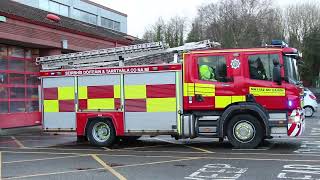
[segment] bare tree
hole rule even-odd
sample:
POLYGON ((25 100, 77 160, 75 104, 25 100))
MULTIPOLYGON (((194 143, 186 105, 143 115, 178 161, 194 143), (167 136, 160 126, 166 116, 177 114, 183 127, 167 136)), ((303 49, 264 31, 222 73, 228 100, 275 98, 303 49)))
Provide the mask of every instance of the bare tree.
POLYGON ((182 45, 184 42, 184 38, 186 30, 186 18, 185 18, 177 16, 170 19, 170 20, 166 22, 161 18, 159 18, 157 22, 150 28, 146 30, 143 36, 143 39, 147 41, 162 41, 167 43, 172 47, 182 45))
POLYGON ((224 47, 244 47, 261 45, 262 42, 269 41, 274 37, 282 37, 283 31, 283 26, 281 12, 274 8, 271 0, 222 0, 221 2, 205 5, 199 8, 197 17, 193 20, 193 25, 190 36, 194 39, 205 39, 209 38, 221 42, 224 47))
POLYGON ((285 17, 286 36, 289 40, 290 44, 300 49, 303 45, 303 40, 306 35, 313 29, 320 25, 320 11, 319 4, 318 4, 314 2, 313 3, 309 2, 304 2, 306 3, 292 5, 288 6, 285 11, 285 17))

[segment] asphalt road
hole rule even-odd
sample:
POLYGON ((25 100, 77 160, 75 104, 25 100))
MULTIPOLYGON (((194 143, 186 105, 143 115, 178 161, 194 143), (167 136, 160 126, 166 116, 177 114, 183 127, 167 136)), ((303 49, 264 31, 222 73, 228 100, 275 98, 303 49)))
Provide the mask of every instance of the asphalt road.
POLYGON ((93 147, 86 143, 76 143, 76 137, 72 134, 26 133, 13 136, 0 136, 1 179, 57 179, 80 180, 95 179, 107 180, 118 179, 156 180, 185 179, 201 180, 224 179, 232 180, 279 179, 296 179, 313 180, 320 179, 320 112, 313 117, 306 119, 307 126, 304 135, 298 138, 277 138, 266 141, 260 148, 246 150, 233 148, 228 142, 220 143, 215 139, 175 140, 167 136, 155 137, 142 137, 138 141, 129 143, 121 142, 110 149, 93 147))

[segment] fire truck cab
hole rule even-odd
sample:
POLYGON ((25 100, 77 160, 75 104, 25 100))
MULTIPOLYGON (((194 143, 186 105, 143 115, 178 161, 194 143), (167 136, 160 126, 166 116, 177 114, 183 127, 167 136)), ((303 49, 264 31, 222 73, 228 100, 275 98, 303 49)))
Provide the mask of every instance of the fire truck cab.
POLYGON ((264 48, 231 49, 196 50, 183 53, 181 59, 182 63, 170 64, 115 67, 44 70, 41 72, 42 90, 41 103, 42 101, 43 126, 45 130, 75 130, 78 137, 86 137, 91 144, 99 146, 111 146, 118 137, 138 137, 144 135, 170 135, 178 139, 202 137, 223 139, 227 137, 228 141, 236 148, 256 148, 264 139, 282 136, 300 136, 305 128, 303 109, 303 89, 300 85, 297 65, 300 59, 297 49, 286 47, 266 47, 264 48))

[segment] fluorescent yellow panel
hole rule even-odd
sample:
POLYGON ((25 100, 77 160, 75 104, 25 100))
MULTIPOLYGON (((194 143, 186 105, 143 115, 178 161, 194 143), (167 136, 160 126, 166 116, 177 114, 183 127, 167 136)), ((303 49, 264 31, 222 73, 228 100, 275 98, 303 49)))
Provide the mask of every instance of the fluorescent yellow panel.
POLYGON ((120 85, 114 85, 114 98, 120 98, 121 96, 121 94, 120 85))
POLYGON ((44 112, 59 112, 59 101, 57 100, 44 100, 44 105, 43 103, 44 108, 44 112))
POLYGON ((71 100, 75 98, 75 92, 74 87, 58 87, 58 99, 61 100, 71 100))
POLYGON ((205 97, 210 97, 215 96, 215 85, 211 84, 195 84, 195 94, 199 94, 205 97))
POLYGON ((114 99, 112 98, 102 98, 100 99, 88 99, 87 106, 88 104, 88 108, 89 110, 104 109, 115 109, 114 104, 114 99))
POLYGON ((231 104, 232 100, 231 102, 231 96, 215 96, 215 108, 224 108, 230 104, 231 104))
POLYGON ((245 101, 245 96, 232 96, 232 103, 237 102, 241 102, 245 101))
POLYGON ((184 83, 183 91, 184 91, 183 95, 186 96, 194 96, 195 92, 194 94, 195 86, 194 88, 194 83, 184 83))
POLYGON ((195 85, 196 89, 197 87, 200 88, 209 88, 214 89, 215 87, 215 85, 213 84, 202 84, 196 83, 195 85))
POLYGON ((86 86, 82 86, 78 88, 78 93, 79 99, 88 99, 87 91, 87 87, 86 86))
POLYGON ((148 98, 147 101, 147 112, 175 112, 176 110, 176 98, 148 98))
POLYGON ((126 85, 125 88, 125 99, 145 99, 146 97, 146 85, 126 85))

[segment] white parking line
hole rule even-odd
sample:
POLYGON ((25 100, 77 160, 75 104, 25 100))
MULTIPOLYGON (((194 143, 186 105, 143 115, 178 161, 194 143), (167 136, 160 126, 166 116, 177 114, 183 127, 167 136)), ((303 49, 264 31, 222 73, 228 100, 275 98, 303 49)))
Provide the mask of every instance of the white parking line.
POLYGON ((154 139, 165 142, 172 144, 182 145, 189 148, 197 150, 201 152, 210 153, 214 153, 214 152, 201 148, 196 147, 188 145, 183 144, 181 143, 173 142, 168 140, 157 138, 152 138, 154 139))
POLYGON ((68 156, 56 157, 48 158, 32 159, 25 160, 11 161, 3 162, 3 164, 19 163, 28 162, 42 161, 47 160, 54 160, 58 159, 71 158, 81 157, 90 156, 88 155, 76 155, 74 156, 68 156))

